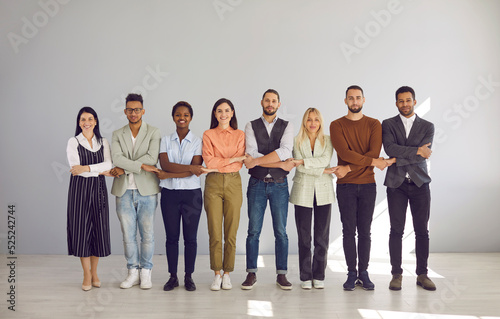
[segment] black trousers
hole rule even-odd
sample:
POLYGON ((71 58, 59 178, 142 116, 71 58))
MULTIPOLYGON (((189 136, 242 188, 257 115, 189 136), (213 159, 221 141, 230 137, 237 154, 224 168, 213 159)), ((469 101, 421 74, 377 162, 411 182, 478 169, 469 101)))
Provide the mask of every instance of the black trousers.
POLYGON ((197 234, 200 217, 202 209, 202 194, 201 189, 185 190, 170 190, 162 187, 161 194, 161 207, 166 236, 166 253, 169 273, 176 274, 177 270, 179 251, 179 242, 181 221, 182 219, 182 226, 184 242, 185 273, 193 273, 195 268, 195 262, 197 251, 197 234))
POLYGON ((392 268, 392 274, 402 274, 403 271, 401 267, 402 261, 402 239, 405 227, 407 206, 409 201, 413 222, 413 227, 415 234, 416 241, 415 245, 416 259, 416 275, 427 274, 427 264, 429 253, 429 244, 428 223, 430 215, 430 192, 429 183, 423 184, 420 188, 412 182, 409 183, 405 181, 399 188, 387 188, 387 197, 391 228, 390 227, 389 246, 390 259, 392 268))
POLYGON ((347 266, 349 272, 356 272, 356 259, 359 258, 358 267, 359 272, 367 270, 370 257, 371 241, 371 226, 376 198, 376 183, 370 183, 368 184, 337 184, 337 197, 341 218, 343 229, 343 248, 347 266), (356 232, 358 239, 356 250, 356 232))
POLYGON ((295 205, 295 218, 298 236, 299 265, 300 277, 301 282, 314 279, 319 280, 324 280, 325 276, 325 271, 327 264, 327 257, 329 242, 329 238, 331 215, 331 204, 320 206, 316 206, 316 198, 314 198, 314 204, 313 208, 306 207, 295 205), (311 263, 311 230, 313 214, 314 209, 314 252, 311 263))

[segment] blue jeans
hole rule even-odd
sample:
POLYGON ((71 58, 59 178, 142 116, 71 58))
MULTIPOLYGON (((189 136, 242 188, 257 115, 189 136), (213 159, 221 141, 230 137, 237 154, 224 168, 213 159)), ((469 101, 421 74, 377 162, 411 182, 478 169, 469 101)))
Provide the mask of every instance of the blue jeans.
POLYGON ((359 259, 358 266, 358 271, 363 271, 367 270, 370 257, 371 241, 371 226, 374 210, 376 198, 376 183, 370 183, 368 184, 337 184, 337 197, 343 229, 343 248, 347 266, 349 272, 355 272, 357 255, 359 259), (356 231, 358 236, 357 253, 356 250, 356 239, 355 241, 356 231))
POLYGON ((288 238, 286 232, 286 228, 288 209, 289 192, 286 177, 283 183, 267 183, 250 176, 247 192, 249 222, 246 243, 246 258, 247 272, 257 272, 257 260, 259 252, 259 239, 262 228, 264 216, 267 204, 267 200, 269 200, 275 239, 275 258, 277 274, 287 274, 288 244, 288 238))
POLYGON ((157 195, 142 196, 137 189, 128 189, 122 197, 116 197, 116 208, 118 217, 120 221, 122 230, 125 254, 128 269, 139 268, 152 269, 152 259, 154 251, 154 216, 157 205, 157 195), (139 246, 136 239, 137 229, 139 229, 141 239, 140 258, 139 255, 139 246))

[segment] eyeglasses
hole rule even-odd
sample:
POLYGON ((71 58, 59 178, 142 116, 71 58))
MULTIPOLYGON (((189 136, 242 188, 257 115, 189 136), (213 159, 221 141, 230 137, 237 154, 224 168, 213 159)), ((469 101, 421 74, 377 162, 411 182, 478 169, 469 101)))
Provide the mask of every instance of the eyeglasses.
POLYGON ((128 114, 132 114, 134 112, 135 114, 139 114, 143 109, 144 108, 126 108, 127 115, 128 114))

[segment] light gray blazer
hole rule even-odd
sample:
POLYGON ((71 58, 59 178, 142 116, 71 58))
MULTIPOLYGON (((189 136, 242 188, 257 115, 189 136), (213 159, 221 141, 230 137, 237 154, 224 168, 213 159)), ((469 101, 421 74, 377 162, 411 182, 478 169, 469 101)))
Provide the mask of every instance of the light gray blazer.
POLYGON ((314 149, 314 156, 312 153, 310 141, 308 138, 300 145, 297 144, 297 136, 294 141, 293 155, 295 159, 304 159, 304 164, 297 167, 293 180, 293 184, 289 201, 295 205, 313 208, 314 195, 316 195, 316 201, 318 206, 330 204, 334 202, 335 198, 333 186, 333 176, 330 174, 323 174, 324 168, 329 168, 333 150, 330 137, 326 134, 324 137, 324 146, 321 145, 320 141, 316 138, 314 149))
POLYGON ((153 165, 157 164, 159 152, 161 136, 159 129, 147 124, 143 121, 138 133, 134 151, 132 152, 133 148, 130 128, 128 124, 112 133, 112 159, 114 166, 124 169, 125 173, 118 178, 114 178, 111 193, 116 196, 121 197, 127 189, 128 185, 128 175, 133 174, 139 193, 143 196, 147 196, 156 194, 160 192, 159 181, 155 174, 141 169, 141 164, 153 165))

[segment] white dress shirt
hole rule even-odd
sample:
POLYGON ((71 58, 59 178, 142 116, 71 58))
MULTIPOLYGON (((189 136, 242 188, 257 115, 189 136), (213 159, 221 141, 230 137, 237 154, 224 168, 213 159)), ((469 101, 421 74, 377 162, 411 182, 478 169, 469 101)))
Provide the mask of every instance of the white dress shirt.
POLYGON ((408 118, 400 114, 399 115, 403 123, 405 129, 406 137, 408 138, 409 135, 413 124, 416 117, 416 115, 414 114, 410 117, 408 118))
POLYGON ((93 136, 92 141, 92 148, 88 141, 82 133, 81 133, 75 137, 71 137, 68 141, 67 146, 67 156, 70 167, 77 165, 81 165, 78 150, 78 145, 80 144, 86 149, 92 152, 96 152, 100 150, 101 147, 104 147, 103 152, 104 157, 104 161, 100 163, 96 164, 88 165, 90 168, 90 172, 84 172, 78 175, 84 177, 97 177, 101 173, 111 169, 112 167, 111 156, 109 144, 107 140, 103 136, 102 141, 102 145, 98 143, 95 135, 93 136))
MULTIPOLYGON (((280 147, 274 150, 282 162, 289 158, 293 157, 292 153, 293 149, 293 142, 294 138, 293 133, 293 126, 291 122, 288 122, 280 142, 280 147)), ((248 122, 245 127, 245 141, 246 153, 255 158, 261 157, 265 155, 258 152, 258 147, 254 131, 251 122, 248 122)), ((272 123, 267 122, 263 116, 261 116, 261 120, 262 120, 270 137, 271 132, 278 118, 276 116, 272 123)))
MULTIPOLYGON (((400 114, 399 114, 403 124, 403 125, 405 129, 406 137, 407 139, 409 135, 413 124, 416 117, 416 115, 414 114, 410 117, 408 118, 400 114)), ((409 173, 406 173, 406 178, 410 178, 409 173)))

